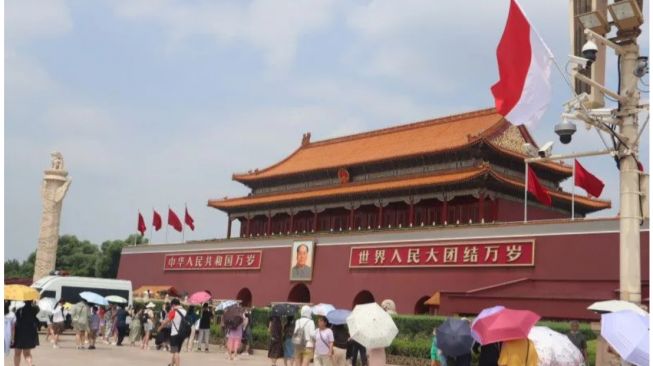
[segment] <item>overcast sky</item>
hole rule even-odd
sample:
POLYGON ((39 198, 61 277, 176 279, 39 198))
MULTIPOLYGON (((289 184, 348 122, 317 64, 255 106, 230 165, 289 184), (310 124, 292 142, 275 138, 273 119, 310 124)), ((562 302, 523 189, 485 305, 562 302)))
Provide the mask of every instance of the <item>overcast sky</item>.
MULTIPOLYGON (((493 106, 490 86, 498 79, 495 51, 507 17, 508 0, 476 1, 390 0, 342 1, 321 0, 173 1, 6 0, 5 15, 5 257, 23 259, 36 248, 41 211, 40 184, 52 151, 61 151, 73 181, 63 206, 60 234, 72 234, 99 244, 104 240, 121 239, 136 231, 137 211, 141 209, 149 225, 153 206, 164 215, 169 205, 182 215, 185 202, 195 219, 196 232, 186 233, 187 240, 225 237, 226 215, 205 205, 210 198, 245 195, 247 188, 231 180, 232 173, 267 167, 288 155, 300 145, 302 134, 309 131, 316 140, 493 106)), ((523 8, 564 69, 569 51, 568 0, 521 0, 523 8)), ((560 74, 553 71, 554 99, 542 121, 531 129, 538 143, 556 139, 553 128, 570 93, 560 74)), ((618 173, 612 160, 602 157, 582 160, 585 166, 607 182, 604 195, 618 208, 618 173)), ((587 132, 580 125, 572 146, 555 145, 556 153, 602 149, 595 131, 587 132)), ((615 89, 614 55, 610 52, 608 68, 609 85, 615 89)), ((648 130, 642 148, 642 159, 648 171, 648 130)), ((648 31, 642 37, 642 54, 648 55, 648 31)), ((164 230, 154 233, 153 242, 165 242, 164 230)), ((180 242, 182 236, 171 230, 168 240, 180 242)), ((615 215, 616 208, 600 214, 615 215)))

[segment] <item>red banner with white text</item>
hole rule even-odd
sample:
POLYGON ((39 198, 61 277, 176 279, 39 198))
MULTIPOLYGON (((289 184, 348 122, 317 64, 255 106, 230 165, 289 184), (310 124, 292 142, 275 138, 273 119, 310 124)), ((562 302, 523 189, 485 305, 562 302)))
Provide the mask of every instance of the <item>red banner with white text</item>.
POLYGON ((349 268, 381 268, 385 267, 404 268, 437 267, 464 267, 503 266, 507 267, 516 266, 534 266, 535 244, 533 240, 525 240, 527 241, 493 242, 445 243, 431 244, 420 242, 413 245, 395 245, 352 247, 350 253, 349 268))
POLYGON ((262 251, 218 252, 186 254, 169 254, 165 255, 164 264, 164 271, 197 270, 247 270, 260 269, 262 260, 262 251))

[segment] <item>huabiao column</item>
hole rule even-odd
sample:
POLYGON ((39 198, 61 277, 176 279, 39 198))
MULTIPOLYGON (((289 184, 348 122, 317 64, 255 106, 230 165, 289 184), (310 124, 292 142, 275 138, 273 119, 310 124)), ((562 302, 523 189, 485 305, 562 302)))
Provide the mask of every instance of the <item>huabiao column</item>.
POLYGON ((43 277, 48 275, 55 269, 56 257, 59 235, 60 216, 62 207, 62 202, 71 183, 71 179, 67 177, 68 173, 64 168, 64 162, 62 154, 58 152, 51 153, 52 159, 50 169, 44 170, 44 177, 41 189, 42 202, 42 214, 38 244, 36 255, 33 280, 36 281, 43 277))

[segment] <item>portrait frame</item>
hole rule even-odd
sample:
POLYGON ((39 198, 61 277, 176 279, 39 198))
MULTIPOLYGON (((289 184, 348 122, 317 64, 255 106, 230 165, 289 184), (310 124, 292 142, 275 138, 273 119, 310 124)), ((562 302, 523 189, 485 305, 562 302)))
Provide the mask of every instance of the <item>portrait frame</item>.
MULTIPOLYGON (((298 241, 294 241, 291 249, 291 253, 289 273, 291 282, 308 282, 312 281, 315 253, 315 241, 311 240, 300 240, 298 241), (306 254, 305 262, 303 266, 298 266, 298 254, 300 247, 305 248, 309 251, 306 254)), ((300 250, 304 253, 304 248, 300 250)))

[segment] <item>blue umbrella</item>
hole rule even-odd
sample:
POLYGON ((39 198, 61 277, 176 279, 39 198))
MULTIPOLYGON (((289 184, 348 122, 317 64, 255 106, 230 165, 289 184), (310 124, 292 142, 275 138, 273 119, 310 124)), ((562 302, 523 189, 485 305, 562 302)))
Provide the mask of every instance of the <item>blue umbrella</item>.
POLYGON ((106 298, 96 293, 88 291, 84 291, 79 294, 81 298, 87 300, 88 302, 96 304, 105 306, 109 305, 109 303, 106 298))
POLYGON ((472 337, 470 325, 467 320, 449 318, 436 330, 437 346, 446 356, 456 357, 470 353, 474 340, 472 337))
POLYGON ((350 310, 342 309, 331 310, 327 315, 327 319, 330 324, 339 325, 346 324, 347 322, 347 317, 352 313, 350 310))
POLYGON ((649 366, 649 319, 648 315, 641 315, 631 310, 625 310, 617 312, 605 314, 601 315, 601 335, 616 351, 624 360, 638 366, 649 366))

